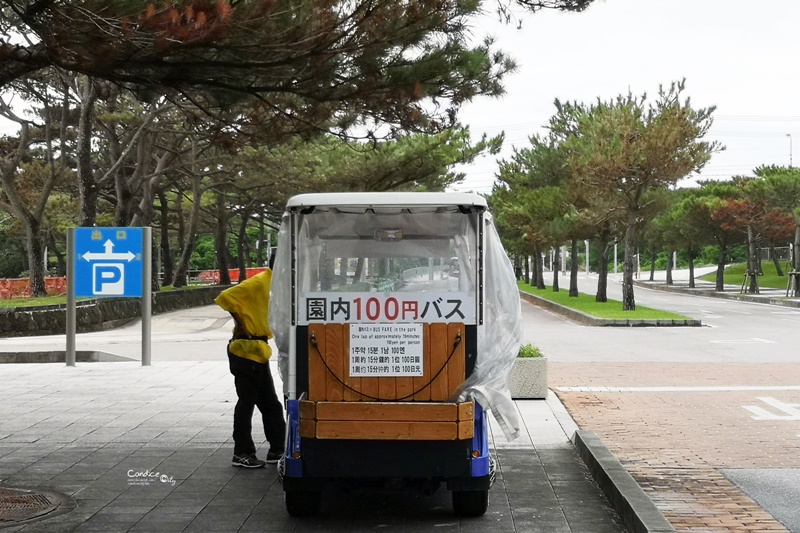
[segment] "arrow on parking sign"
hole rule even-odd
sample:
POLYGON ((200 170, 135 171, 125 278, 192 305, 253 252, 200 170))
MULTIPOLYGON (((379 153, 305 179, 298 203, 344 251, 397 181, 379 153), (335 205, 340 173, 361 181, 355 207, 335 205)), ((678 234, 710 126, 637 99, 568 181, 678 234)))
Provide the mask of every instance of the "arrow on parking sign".
POLYGON ((113 251, 114 243, 109 239, 104 244, 105 252, 99 253, 87 252, 81 256, 87 261, 107 259, 116 260, 126 260, 129 262, 137 256, 130 251, 122 253, 114 253, 113 251))

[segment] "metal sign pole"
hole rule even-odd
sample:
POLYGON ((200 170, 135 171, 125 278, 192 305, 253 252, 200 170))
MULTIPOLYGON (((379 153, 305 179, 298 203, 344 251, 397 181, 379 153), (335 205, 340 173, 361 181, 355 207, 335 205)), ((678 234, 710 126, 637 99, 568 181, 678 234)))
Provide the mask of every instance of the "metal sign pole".
POLYGON ((66 319, 66 348, 65 357, 67 366, 76 366, 76 304, 74 275, 76 255, 75 252, 75 229, 70 227, 67 231, 67 296, 66 319))
POLYGON ((152 266, 151 262, 152 248, 152 227, 143 227, 142 242, 142 339, 142 366, 150 366, 151 362, 151 322, 152 300, 152 266))

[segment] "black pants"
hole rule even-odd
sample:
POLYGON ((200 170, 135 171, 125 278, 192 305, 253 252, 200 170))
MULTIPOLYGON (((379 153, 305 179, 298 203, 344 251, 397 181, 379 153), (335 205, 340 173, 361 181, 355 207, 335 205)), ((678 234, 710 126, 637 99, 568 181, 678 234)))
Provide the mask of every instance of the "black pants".
POLYGON ((239 455, 255 453, 256 448, 252 436, 252 418, 255 406, 261 412, 266 440, 270 443, 270 450, 283 450, 285 437, 285 421, 282 405, 277 396, 271 374, 269 364, 260 364, 228 353, 231 372, 234 376, 236 390, 238 399, 234 412, 233 432, 234 446, 234 454, 239 455))

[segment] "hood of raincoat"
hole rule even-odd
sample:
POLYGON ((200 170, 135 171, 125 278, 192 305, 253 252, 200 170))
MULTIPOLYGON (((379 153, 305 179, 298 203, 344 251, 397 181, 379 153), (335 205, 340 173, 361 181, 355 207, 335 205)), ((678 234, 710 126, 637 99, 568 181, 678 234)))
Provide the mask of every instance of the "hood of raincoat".
POLYGON ((272 271, 268 269, 257 275, 223 291, 215 300, 220 307, 231 314, 236 320, 239 327, 234 329, 234 337, 228 348, 231 354, 260 363, 266 363, 269 359, 272 352, 267 340, 273 336, 269 326, 269 306, 272 271))

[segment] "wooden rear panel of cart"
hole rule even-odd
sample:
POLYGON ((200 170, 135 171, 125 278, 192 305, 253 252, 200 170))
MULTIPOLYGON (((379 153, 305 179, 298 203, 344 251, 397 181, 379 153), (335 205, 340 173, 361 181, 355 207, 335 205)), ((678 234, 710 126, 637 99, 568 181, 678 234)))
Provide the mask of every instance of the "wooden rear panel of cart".
POLYGON ((474 405, 470 402, 458 404, 448 402, 459 385, 464 382, 466 373, 465 342, 465 327, 463 323, 434 323, 423 325, 423 375, 419 377, 350 377, 349 372, 349 324, 313 324, 309 326, 308 365, 308 399, 301 403, 301 435, 306 438, 404 440, 447 440, 473 438, 474 405), (316 339, 316 346, 312 345, 310 338, 316 339))

